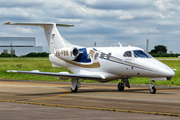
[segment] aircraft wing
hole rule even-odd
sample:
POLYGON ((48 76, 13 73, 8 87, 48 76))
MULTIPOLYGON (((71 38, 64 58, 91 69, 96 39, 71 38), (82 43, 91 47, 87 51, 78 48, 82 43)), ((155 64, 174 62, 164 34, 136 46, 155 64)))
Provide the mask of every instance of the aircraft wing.
POLYGON ((30 71, 23 71, 11 70, 7 70, 6 72, 21 73, 27 74, 40 75, 49 76, 58 77, 73 78, 87 79, 92 80, 98 80, 96 79, 100 80, 103 79, 101 76, 97 75, 90 75, 76 74, 61 73, 44 72, 39 72, 38 70, 30 71))

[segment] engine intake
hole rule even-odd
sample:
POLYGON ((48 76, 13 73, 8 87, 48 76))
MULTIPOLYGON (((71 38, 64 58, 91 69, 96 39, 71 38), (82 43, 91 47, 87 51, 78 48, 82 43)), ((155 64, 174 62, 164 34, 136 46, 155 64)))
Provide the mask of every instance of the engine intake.
POLYGON ((79 50, 77 48, 73 48, 71 51, 71 55, 73 58, 77 58, 79 54, 79 50))
POLYGON ((73 47, 74 48, 65 48, 59 49, 55 52, 55 56, 56 56, 65 60, 70 60, 68 61, 73 60, 75 60, 79 55, 79 50, 77 48, 73 47))

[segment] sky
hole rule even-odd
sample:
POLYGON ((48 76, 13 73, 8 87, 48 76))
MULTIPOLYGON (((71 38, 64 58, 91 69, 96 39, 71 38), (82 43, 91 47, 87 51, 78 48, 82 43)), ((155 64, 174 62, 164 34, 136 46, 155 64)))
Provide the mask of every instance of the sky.
POLYGON ((74 24, 75 27, 70 27, 66 28, 62 27, 58 27, 58 29, 63 38, 70 42, 70 43, 86 47, 93 47, 95 41, 97 47, 119 46, 118 41, 124 46, 128 46, 129 45, 139 47, 146 50, 146 40, 149 39, 149 44, 148 51, 152 50, 157 45, 162 45, 167 46, 168 52, 173 51, 173 53, 180 53, 180 0, 12 0, 11 2, 7 2, 7 0, 0 0, 0 37, 36 37, 36 46, 43 46, 43 51, 49 52, 47 43, 43 29, 40 27, 12 26, 4 25, 2 24, 8 21, 15 22, 52 22, 60 24, 74 24))

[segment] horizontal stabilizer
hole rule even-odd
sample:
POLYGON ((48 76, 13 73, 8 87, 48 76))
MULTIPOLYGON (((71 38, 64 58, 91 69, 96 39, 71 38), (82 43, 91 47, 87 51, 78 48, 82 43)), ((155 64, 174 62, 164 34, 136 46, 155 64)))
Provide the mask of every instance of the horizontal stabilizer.
POLYGON ((48 76, 59 77, 74 78, 86 79, 93 80, 97 80, 102 79, 101 76, 97 75, 89 75, 75 74, 60 73, 43 72, 38 72, 37 70, 35 71, 23 71, 11 70, 7 70, 6 72, 21 73, 28 74, 41 75, 48 76))
POLYGON ((15 23, 7 22, 3 24, 6 25, 22 25, 35 26, 42 26, 43 27, 45 25, 53 25, 54 24, 58 27, 74 27, 74 25, 58 24, 52 23, 15 23))

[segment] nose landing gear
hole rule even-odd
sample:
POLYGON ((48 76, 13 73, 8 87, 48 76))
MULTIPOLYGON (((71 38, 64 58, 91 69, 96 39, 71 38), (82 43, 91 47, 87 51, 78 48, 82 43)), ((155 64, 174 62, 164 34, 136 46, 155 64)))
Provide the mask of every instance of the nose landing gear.
POLYGON ((151 94, 155 94, 156 93, 156 89, 154 85, 154 82, 156 81, 152 80, 151 82, 150 91, 151 94))

